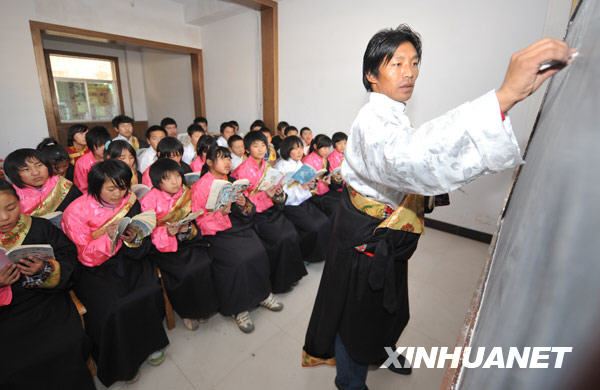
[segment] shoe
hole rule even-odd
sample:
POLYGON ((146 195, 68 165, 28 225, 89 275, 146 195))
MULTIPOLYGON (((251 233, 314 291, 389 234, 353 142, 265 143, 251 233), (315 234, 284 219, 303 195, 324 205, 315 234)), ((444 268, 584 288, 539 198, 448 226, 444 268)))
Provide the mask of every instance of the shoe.
POLYGON ((245 333, 251 333, 254 329, 254 325, 251 319, 248 311, 245 311, 233 316, 240 330, 245 333))
MULTIPOLYGON (((337 389, 340 390, 345 390, 343 386, 337 381, 337 376, 334 381, 334 383, 337 389)), ((369 388, 365 385, 364 389, 362 390, 369 390, 369 388)))
POLYGON ((268 297, 263 301, 259 304, 264 307, 265 307, 270 310, 273 311, 277 312, 282 310, 283 308, 283 304, 278 301, 277 300, 273 294, 274 293, 270 293, 268 297))
POLYGON ((153 366, 157 366, 161 364, 165 359, 166 354, 162 351, 158 351, 151 354, 148 359, 148 364, 152 365, 153 366))
POLYGON ((199 321, 195 319, 191 319, 185 318, 183 320, 184 325, 188 330, 193 331, 197 330, 199 326, 199 321))
POLYGON ((125 382, 127 385, 132 384, 138 381, 140 377, 140 371, 138 370, 135 376, 131 379, 125 382))
POLYGON ((401 367, 397 368, 392 364, 388 366, 388 369, 393 372, 398 374, 405 375, 410 375, 412 372, 412 368, 410 364, 406 363, 406 360, 404 356, 400 354, 397 359, 401 366, 401 367), (409 367, 404 367, 407 366, 409 367))

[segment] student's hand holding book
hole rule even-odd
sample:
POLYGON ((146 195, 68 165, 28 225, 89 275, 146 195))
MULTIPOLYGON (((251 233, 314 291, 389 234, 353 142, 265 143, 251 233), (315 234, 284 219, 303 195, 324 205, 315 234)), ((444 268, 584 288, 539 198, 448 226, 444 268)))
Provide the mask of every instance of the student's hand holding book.
POLYGON ((231 206, 232 202, 228 202, 227 205, 223 206, 219 208, 219 213, 220 211, 222 215, 227 215, 231 213, 231 206))
POLYGON ((321 180, 324 184, 329 186, 331 183, 331 176, 329 175, 325 175, 327 176, 324 176, 321 180))
POLYGON ((274 186, 273 186, 266 190, 265 193, 271 198, 272 198, 276 195, 280 195, 281 194, 283 190, 281 185, 279 184, 274 186))
POLYGON ((29 276, 37 274, 40 272, 43 266, 44 262, 36 258, 30 257, 20 259, 16 264, 15 264, 19 270, 21 274, 29 276))
POLYGON ((0 271, 0 287, 10 286, 20 278, 21 274, 16 264, 6 264, 0 271))
POLYGON ((246 204, 246 199, 244 195, 239 195, 236 199, 236 204, 241 208, 243 208, 246 204))
POLYGON ((111 238, 114 237, 118 224, 119 221, 115 221, 110 224, 106 226, 106 233, 110 239, 111 238))
POLYGON ((132 227, 128 227, 121 235, 121 238, 123 241, 131 243, 132 242, 136 239, 136 231, 132 227))
POLYGON ((167 226, 167 232, 169 236, 174 236, 180 233, 184 233, 188 232, 189 228, 189 223, 181 225, 167 223, 166 228, 167 226))

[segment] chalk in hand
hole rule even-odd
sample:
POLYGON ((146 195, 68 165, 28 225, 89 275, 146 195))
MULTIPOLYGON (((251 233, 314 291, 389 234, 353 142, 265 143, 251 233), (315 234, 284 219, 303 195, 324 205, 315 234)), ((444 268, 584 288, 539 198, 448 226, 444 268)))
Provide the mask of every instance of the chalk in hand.
POLYGON ((575 58, 579 55, 579 52, 575 52, 567 58, 567 60, 563 62, 564 61, 552 60, 546 61, 542 63, 539 69, 539 72, 543 71, 552 67, 559 66, 567 66, 569 61, 575 58))

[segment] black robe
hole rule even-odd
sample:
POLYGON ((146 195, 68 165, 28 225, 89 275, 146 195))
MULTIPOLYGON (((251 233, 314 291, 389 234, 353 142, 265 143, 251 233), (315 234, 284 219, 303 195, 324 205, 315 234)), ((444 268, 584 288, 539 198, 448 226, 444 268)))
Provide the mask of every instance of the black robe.
POLYGON ((73 182, 74 178, 74 165, 70 163, 65 174, 65 178, 70 181, 73 182))
POLYGON ((13 298, 9 306, 0 306, 0 389, 94 389, 95 385, 86 364, 91 350, 91 342, 85 334, 77 311, 69 295, 68 291, 79 268, 76 248, 70 240, 48 220, 33 217, 31 227, 22 245, 41 244, 50 244, 53 248, 56 260, 60 263, 60 281, 56 287, 49 289, 38 288, 28 289, 22 287, 22 278, 12 285, 13 298))
POLYGON ((71 203, 73 201, 82 195, 81 191, 73 184, 66 196, 56 209, 56 211, 59 211, 64 212, 64 211, 71 203))
POLYGON ((152 257, 161 271, 168 297, 175 311, 180 317, 193 319, 206 318, 218 311, 218 301, 213 281, 211 267, 212 261, 208 254, 208 243, 199 235, 194 239, 178 242, 178 250, 174 252, 161 252, 154 248, 152 257))
MULTIPOLYGON (((167 346, 169 342, 162 324, 164 313, 164 303, 160 284, 155 266, 148 259, 152 246, 150 237, 146 237, 141 247, 131 249, 124 244, 115 255, 99 266, 93 267, 82 266, 80 279, 75 288, 76 293, 88 310, 85 316, 86 331, 93 341, 92 354, 96 363, 98 379, 107 387, 117 381, 130 380, 135 376, 140 366, 150 354, 167 346)), ((132 217, 142 212, 137 200, 126 216, 132 217)))
POLYGON ((408 287, 407 282, 407 262, 416 248, 420 235, 408 232, 383 228, 373 233, 382 220, 367 215, 357 210, 350 201, 348 192, 344 189, 334 225, 330 248, 306 335, 304 351, 315 358, 328 359, 334 356, 334 339, 338 332, 350 356, 359 363, 380 365, 388 356, 383 347, 394 347, 409 319, 408 287), (354 248, 366 244, 365 252, 374 254, 374 258, 354 248))
MULTIPOLYGON (((329 187, 329 191, 323 194, 313 196, 310 200, 324 213, 331 219, 332 223, 335 219, 337 211, 339 207, 342 192, 337 190, 342 188, 342 184, 337 184, 332 181, 329 187)), ((328 160, 326 168, 328 172, 331 172, 330 164, 328 160)))
POLYGON ((325 260, 325 258, 329 244, 331 233, 331 220, 309 199, 296 206, 285 205, 284 212, 285 217, 293 223, 300 237, 300 246, 303 260, 310 262, 317 262, 325 260))
POLYGON ((234 315, 251 309, 255 307, 268 296, 271 291, 269 260, 268 255, 260 239, 253 228, 254 206, 250 215, 245 216, 235 202, 231 207, 230 221, 233 227, 209 236, 203 236, 210 243, 209 252, 212 258, 212 269, 215 286, 219 300, 219 312, 224 315, 234 315))

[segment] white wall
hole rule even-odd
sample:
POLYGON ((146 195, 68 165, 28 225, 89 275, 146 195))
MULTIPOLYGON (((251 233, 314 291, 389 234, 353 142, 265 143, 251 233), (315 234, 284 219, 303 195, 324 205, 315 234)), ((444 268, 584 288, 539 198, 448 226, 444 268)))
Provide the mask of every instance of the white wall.
POLYGON ((0 72, 4 76, 0 96, 0 115, 4 120, 0 132, 2 139, 0 146, 0 158, 16 148, 32 146, 48 134, 35 62, 29 24, 29 20, 45 22, 123 35, 199 48, 201 44, 200 27, 185 24, 182 5, 172 1, 158 0, 138 0, 132 1, 115 0, 0 0, 0 51, 3 59, 0 63, 0 72))
MULTIPOLYGON (((389 0, 358 1, 338 0, 285 0, 279 3, 279 118, 299 127, 307 125, 316 133, 332 134, 337 131, 348 131, 358 110, 366 101, 367 96, 362 83, 362 57, 368 41, 380 29, 408 23, 423 36, 423 56, 420 76, 413 97, 408 103, 408 113, 416 126, 462 103, 500 86, 511 54, 545 35, 563 38, 571 2, 564 0, 509 0, 499 3, 493 0, 457 0, 450 2, 442 0, 424 0, 416 2, 389 0)), ((451 194, 452 206, 437 209, 431 217, 442 221, 477 230, 492 233, 512 177, 512 171, 485 177, 451 194)), ((202 29, 204 57, 217 56, 212 51, 222 47, 259 46, 259 36, 245 35, 246 31, 231 18, 202 29), (215 29, 215 34, 208 34, 209 29, 215 29)), ((233 112, 223 91, 230 91, 236 87, 237 79, 230 79, 232 70, 254 67, 254 56, 235 56, 235 67, 210 65, 205 77, 221 79, 218 90, 207 88, 207 103, 216 110, 227 110, 228 115, 233 112)), ((525 145, 534 122, 543 91, 514 108, 510 114, 519 141, 525 145)), ((238 100, 251 100, 255 96, 244 89, 236 89, 238 100)))
POLYGON ((260 14, 256 11, 249 11, 202 27, 202 44, 207 118, 210 132, 218 133, 220 124, 225 121, 238 120, 241 132, 246 132, 253 121, 262 116, 262 91, 261 68, 260 33, 260 14))
POLYGON ((191 65, 191 59, 189 54, 180 54, 154 50, 142 49, 142 59, 145 91, 149 125, 160 124, 161 119, 168 116, 173 118, 178 124, 178 133, 184 133, 195 117, 192 82, 191 65))

